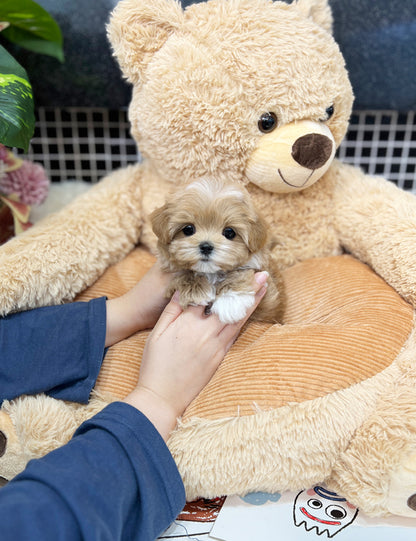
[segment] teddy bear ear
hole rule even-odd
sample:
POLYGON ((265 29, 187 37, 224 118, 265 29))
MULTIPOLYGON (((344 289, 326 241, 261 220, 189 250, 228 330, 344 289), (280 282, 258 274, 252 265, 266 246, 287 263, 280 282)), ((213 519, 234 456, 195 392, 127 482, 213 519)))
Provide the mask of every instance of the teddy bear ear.
POLYGON ((295 0, 292 5, 296 9, 304 14, 304 16, 311 19, 317 24, 323 28, 327 31, 332 34, 333 22, 332 12, 328 2, 328 0, 295 0))
POLYGON ((171 34, 181 26, 184 14, 180 4, 175 0, 122 0, 117 5, 111 15, 107 28, 108 37, 113 49, 113 53, 119 63, 124 76, 133 84, 139 82, 145 69, 153 54, 161 48, 171 34))

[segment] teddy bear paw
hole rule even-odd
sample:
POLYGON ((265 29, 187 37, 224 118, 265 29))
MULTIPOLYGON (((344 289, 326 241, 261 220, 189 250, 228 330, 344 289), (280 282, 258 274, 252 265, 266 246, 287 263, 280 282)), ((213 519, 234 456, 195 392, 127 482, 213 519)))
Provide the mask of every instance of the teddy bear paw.
MULTIPOLYGON (((0 458, 6 453, 7 445, 7 438, 3 431, 0 430, 0 458)), ((4 486, 8 481, 4 477, 0 476, 0 487, 4 486)))
POLYGON ((21 443, 17 435, 13 424, 9 415, 2 410, 0 410, 0 487, 5 485, 13 477, 22 471, 26 465, 28 459, 23 451, 21 443))
POLYGON ((254 293, 246 292, 239 293, 241 292, 230 291, 217 297, 210 310, 211 312, 216 314, 222 323, 234 323, 244 318, 248 309, 253 306, 255 299, 254 293))
POLYGON ((387 497, 387 507, 389 512, 398 515, 416 518, 416 451, 406 457, 392 475, 390 479, 390 485, 387 497))

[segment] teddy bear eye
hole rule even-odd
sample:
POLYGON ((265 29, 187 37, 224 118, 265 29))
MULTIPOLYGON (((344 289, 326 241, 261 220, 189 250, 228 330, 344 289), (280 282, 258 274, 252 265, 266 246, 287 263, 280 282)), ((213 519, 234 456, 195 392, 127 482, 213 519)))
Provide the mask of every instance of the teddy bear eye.
POLYGON ((225 238, 229 240, 231 240, 236 237, 236 233, 233 228, 229 227, 228 227, 224 229, 222 233, 225 238))
POLYGON ((326 120, 328 120, 333 116, 334 112, 334 106, 332 105, 325 110, 326 116, 326 120))
POLYGON ((264 133, 268 133, 274 130, 277 126, 277 117, 275 113, 271 112, 267 112, 262 114, 258 122, 258 126, 260 131, 264 133))
POLYGON ((195 226, 192 224, 188 224, 182 228, 182 231, 185 236, 192 236, 195 232, 195 226))

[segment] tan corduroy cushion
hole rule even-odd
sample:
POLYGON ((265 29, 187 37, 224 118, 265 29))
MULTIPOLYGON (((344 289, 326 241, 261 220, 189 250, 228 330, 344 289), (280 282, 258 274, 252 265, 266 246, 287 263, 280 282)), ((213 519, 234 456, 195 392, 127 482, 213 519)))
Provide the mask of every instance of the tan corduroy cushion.
MULTIPOLYGON (((413 320, 413 309, 389 286, 366 266, 353 258, 346 256, 312 259, 285 270, 284 275, 287 299, 287 306, 283 325, 273 325, 262 323, 249 323, 246 327, 209 384, 186 411, 183 421, 196 416, 208 419, 253 414, 257 411, 279 407, 289 402, 301 402, 319 397, 340 389, 344 389, 376 374, 392 363, 409 335, 413 320)), ((108 349, 96 388, 111 393, 118 398, 124 397, 135 385, 138 377, 140 359, 148 332, 142 332, 108 349)), ((83 300, 106 294, 110 298, 121 294, 132 286, 154 262, 154 257, 139 247, 122 262, 111 268, 90 288, 77 298, 83 300)))

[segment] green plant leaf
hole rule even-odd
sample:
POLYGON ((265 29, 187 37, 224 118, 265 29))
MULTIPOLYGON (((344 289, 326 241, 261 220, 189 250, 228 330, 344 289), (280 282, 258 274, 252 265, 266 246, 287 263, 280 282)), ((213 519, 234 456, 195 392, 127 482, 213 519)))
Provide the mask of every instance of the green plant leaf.
POLYGON ((30 140, 33 135, 35 124, 34 110, 32 90, 27 74, 23 67, 0 45, 0 143, 10 147, 17 147, 22 149, 27 152, 30 140))
POLYGON ((35 34, 10 26, 7 30, 3 31, 3 35, 10 41, 24 48, 34 52, 51 56, 56 58, 63 63, 64 59, 64 56, 61 44, 43 39, 36 36, 35 34))
POLYGON ((9 26, 3 30, 2 35, 10 41, 20 46, 38 53, 46 54, 57 58, 63 63, 64 57, 62 46, 63 42, 62 34, 59 26, 50 14, 35 2, 32 0, 1 0, 0 5, 0 21, 8 22, 9 26))

